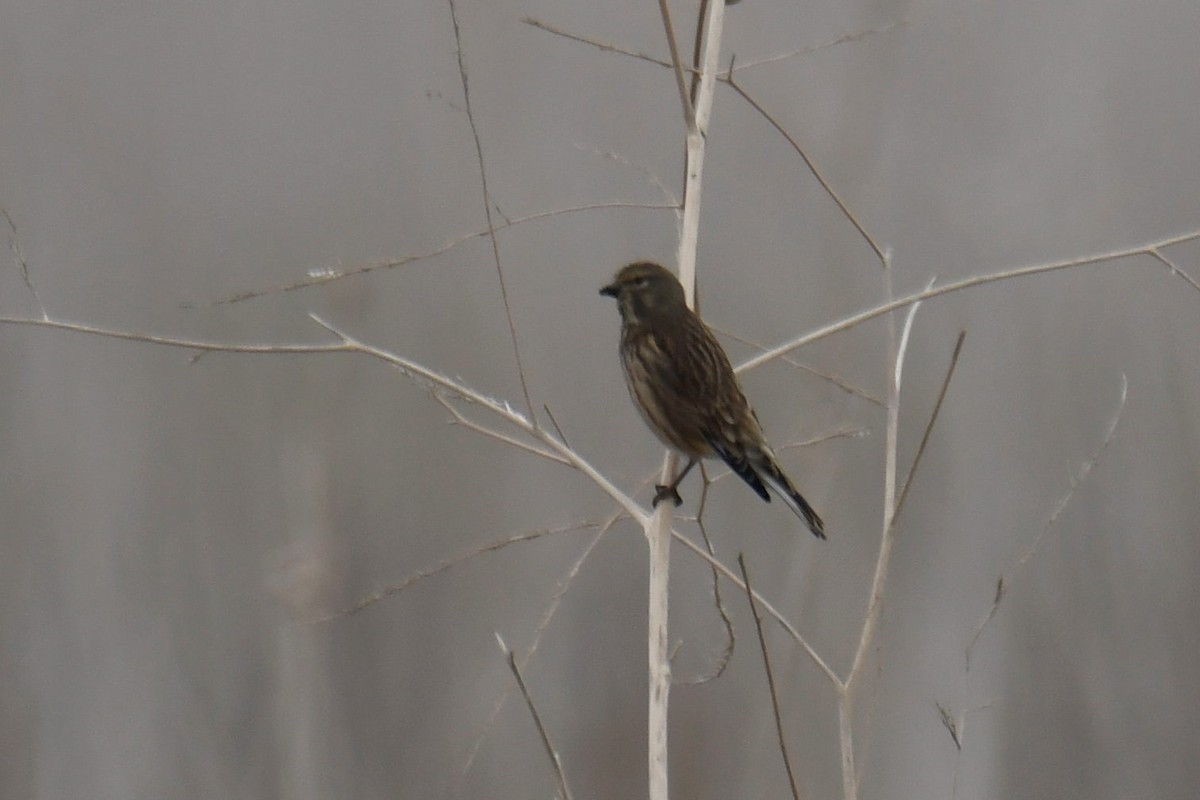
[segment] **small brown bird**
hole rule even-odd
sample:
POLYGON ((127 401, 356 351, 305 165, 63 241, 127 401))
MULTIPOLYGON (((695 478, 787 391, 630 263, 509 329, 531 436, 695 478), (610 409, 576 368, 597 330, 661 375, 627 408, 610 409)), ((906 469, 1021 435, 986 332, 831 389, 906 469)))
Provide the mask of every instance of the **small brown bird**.
POLYGON ((719 457, 764 500, 769 502, 768 484, 818 538, 825 539, 823 521, 782 472, 757 420, 743 393, 727 356, 712 332, 687 305, 683 288, 673 273, 656 263, 640 262, 623 267, 599 293, 617 299, 622 321, 620 352, 630 395, 649 428, 663 442, 689 459, 687 464, 670 485, 657 487, 654 505, 668 496, 679 506, 678 484, 702 457, 719 457))

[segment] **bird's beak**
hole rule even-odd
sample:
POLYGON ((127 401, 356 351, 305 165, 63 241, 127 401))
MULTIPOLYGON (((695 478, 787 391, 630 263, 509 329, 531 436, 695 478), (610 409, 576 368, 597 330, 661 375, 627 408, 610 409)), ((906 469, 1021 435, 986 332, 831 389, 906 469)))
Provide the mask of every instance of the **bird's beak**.
POLYGON ((600 295, 616 298, 619 293, 619 288, 617 284, 613 283, 602 288, 599 292, 600 295))

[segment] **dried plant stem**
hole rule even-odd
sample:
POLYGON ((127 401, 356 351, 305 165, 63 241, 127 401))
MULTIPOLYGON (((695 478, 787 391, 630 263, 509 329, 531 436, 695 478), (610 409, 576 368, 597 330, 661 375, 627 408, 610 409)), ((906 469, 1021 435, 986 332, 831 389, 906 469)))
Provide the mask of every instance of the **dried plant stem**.
POLYGON ((681 104, 686 124, 689 130, 696 129, 696 116, 689 93, 682 63, 679 51, 677 38, 671 16, 669 4, 669 0, 659 0, 659 6, 665 32, 671 55, 671 62, 677 82, 681 104))
POLYGON ((1200 239, 1200 231, 1193 231, 1141 245, 1078 258, 1009 269, 983 275, 979 275, 926 289, 854 314, 767 350, 735 367, 735 372, 740 374, 756 368, 793 350, 834 334, 844 331, 896 310, 924 300, 991 283, 1078 267, 1101 264, 1140 255, 1151 256, 1170 270, 1171 274, 1184 280, 1193 288, 1200 292, 1200 285, 1160 255, 1159 251, 1164 248, 1200 239))
POLYGON ((482 198, 490 243, 503 306, 508 327, 520 384, 530 418, 535 419, 534 408, 527 382, 519 341, 510 303, 505 276, 503 271, 495 225, 492 214, 492 201, 488 186, 488 178, 481 138, 474 115, 457 11, 454 0, 447 0, 451 15, 455 44, 456 55, 466 114, 473 138, 481 184, 482 198))
MULTIPOLYGON (((554 217, 588 211, 617 209, 678 210, 678 203, 601 202, 579 205, 532 213, 525 216, 502 220, 491 229, 483 229, 460 235, 431 250, 411 255, 342 267, 327 267, 313 270, 305 279, 285 284, 246 290, 218 298, 208 303, 213 306, 241 303, 261 297, 303 290, 378 271, 391 269, 437 257, 467 242, 482 238, 509 228, 554 217)), ((185 304, 188 308, 194 304, 185 304)))
POLYGON ((541 740, 554 769, 559 789, 559 796, 564 800, 573 800, 567 783, 560 756, 550 740, 548 732, 538 711, 516 660, 515 654, 508 647, 499 634, 496 634, 497 641, 506 658, 509 668, 515 679, 537 728, 541 740))
POLYGON ((768 684, 777 737, 792 795, 795 800, 799 800, 800 795, 786 743, 774 674, 760 616, 751 586, 750 579, 743 554, 739 552, 738 561, 755 625, 768 684))
POLYGON ((827 195, 832 199, 842 213, 851 223, 871 248, 882 264, 887 260, 884 249, 869 232, 816 166, 812 159, 796 139, 754 98, 734 80, 734 67, 731 62, 726 82, 786 139, 793 149, 798 154, 827 195))
MULTIPOLYGON (((911 330, 920 302, 911 305, 899 336, 894 324, 888 326, 891 373, 886 401, 886 434, 882 525, 881 540, 865 618, 852 665, 839 694, 839 724, 842 762, 843 800, 858 800, 858 777, 854 750, 853 727, 856 694, 865 670, 867 655, 873 646, 880 619, 895 538, 894 520, 897 507, 897 476, 899 421, 899 402, 904 360, 911 330)), ((885 259, 884 275, 888 294, 892 293, 892 267, 885 259)))
POLYGON ((957 365, 965 338, 966 330, 961 330, 956 340, 949 365, 930 416, 908 473, 900 491, 896 506, 895 516, 899 515, 907 498, 909 490, 927 447, 931 434, 939 416, 944 400, 957 365))
MULTIPOLYGON (((704 17, 696 22, 702 31, 700 35, 701 70, 693 104, 686 80, 667 0, 660 0, 665 33, 669 43, 687 128, 682 215, 677 255, 678 274, 690 306, 695 304, 695 263, 699 231, 701 193, 707 129, 712 107, 723 20, 724 2, 704 3, 704 17)), ((649 544, 648 628, 648 792, 650 800, 668 800, 668 717, 671 676, 668 624, 670 547, 672 535, 670 503, 661 503, 644 528, 649 544)), ((664 460, 663 483, 669 483, 676 469, 677 456, 670 452, 664 460)))

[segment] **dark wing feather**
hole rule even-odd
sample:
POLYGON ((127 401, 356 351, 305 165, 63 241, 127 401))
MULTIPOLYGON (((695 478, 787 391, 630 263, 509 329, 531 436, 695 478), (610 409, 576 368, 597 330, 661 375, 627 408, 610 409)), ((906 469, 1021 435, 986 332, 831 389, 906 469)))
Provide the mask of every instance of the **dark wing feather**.
POLYGON ((765 501, 770 503, 770 495, 764 483, 744 455, 734 453, 726 442, 712 436, 706 436, 707 441, 716 454, 765 501))

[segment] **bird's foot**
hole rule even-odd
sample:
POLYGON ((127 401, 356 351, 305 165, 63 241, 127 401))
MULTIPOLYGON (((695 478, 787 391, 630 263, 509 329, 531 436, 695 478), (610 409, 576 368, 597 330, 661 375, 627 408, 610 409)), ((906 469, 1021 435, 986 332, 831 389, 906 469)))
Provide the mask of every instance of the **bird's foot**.
POLYGON ((682 503, 682 499, 674 485, 667 485, 655 484, 656 493, 652 501, 652 507, 656 507, 663 499, 671 499, 675 507, 679 507, 682 503))

